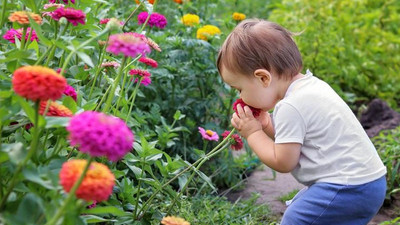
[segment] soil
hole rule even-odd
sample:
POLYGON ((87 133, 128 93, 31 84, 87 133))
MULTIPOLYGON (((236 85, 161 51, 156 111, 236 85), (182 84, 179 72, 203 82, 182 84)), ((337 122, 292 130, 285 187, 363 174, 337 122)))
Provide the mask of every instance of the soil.
MULTIPOLYGON (((229 200, 233 202, 240 198, 245 199, 250 197, 253 192, 261 194, 257 201, 258 204, 268 204, 273 214, 280 220, 287 206, 281 201, 277 199, 282 196, 286 195, 296 189, 301 190, 304 186, 296 181, 290 173, 280 173, 276 172, 276 176, 274 180, 272 169, 265 166, 263 166, 251 174, 247 179, 246 187, 243 190, 234 192, 234 190, 225 195, 229 200)), ((377 225, 385 221, 389 221, 399 216, 400 202, 400 197, 394 205, 392 202, 391 207, 382 207, 380 211, 371 221, 368 225, 377 225)))

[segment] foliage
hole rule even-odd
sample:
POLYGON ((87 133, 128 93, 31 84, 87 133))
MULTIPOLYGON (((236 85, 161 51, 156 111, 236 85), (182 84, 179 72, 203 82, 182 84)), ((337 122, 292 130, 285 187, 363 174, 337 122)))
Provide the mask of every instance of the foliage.
POLYGON ((399 105, 400 101, 399 94, 400 86, 396 85, 400 80, 399 74, 400 70, 399 62, 400 40, 398 26, 400 6, 396 0, 384 1, 363 0, 359 1, 333 1, 325 0, 319 1, 313 0, 291 1, 287 0, 273 5, 274 9, 269 19, 279 23, 294 32, 302 33, 295 38, 303 56, 305 70, 309 68, 314 74, 329 83, 348 103, 359 104, 377 97, 389 102, 392 107, 399 105))
POLYGON ((387 169, 387 173, 386 177, 387 181, 387 186, 386 199, 391 200, 392 196, 396 193, 400 191, 400 144, 399 146, 400 139, 400 126, 397 129, 385 131, 380 132, 379 136, 374 137, 373 142, 376 147, 379 154, 383 162, 387 169))
POLYGON ((298 189, 295 189, 290 192, 279 197, 278 200, 282 201, 284 203, 289 200, 293 199, 294 197, 299 191, 298 189))

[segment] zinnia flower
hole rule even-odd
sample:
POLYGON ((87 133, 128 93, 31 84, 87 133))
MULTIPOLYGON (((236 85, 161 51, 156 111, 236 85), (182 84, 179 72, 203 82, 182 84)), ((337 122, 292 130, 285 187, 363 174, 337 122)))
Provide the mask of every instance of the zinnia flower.
MULTIPOLYGON (((151 27, 155 26, 161 29, 164 29, 167 24, 167 21, 165 16, 161 14, 153 12, 150 16, 149 21, 148 19, 147 25, 151 27)), ((142 12, 137 15, 138 20, 138 24, 143 24, 146 20, 148 16, 148 12, 142 12)))
POLYGON ((69 96, 73 98, 76 103, 77 99, 77 94, 75 89, 71 86, 67 84, 66 88, 63 93, 64 95, 69 96))
POLYGON ((151 47, 157 51, 160 52, 162 51, 157 43, 152 40, 151 38, 145 37, 145 40, 144 41, 151 47))
POLYGON ((200 19, 198 15, 192 14, 188 14, 184 15, 181 19, 181 21, 184 25, 189 26, 195 26, 193 25, 198 24, 200 23, 200 19))
POLYGON ((118 20, 114 18, 103 18, 105 19, 101 19, 99 23, 102 24, 106 24, 111 20, 119 21, 117 23, 121 24, 119 25, 124 25, 124 22, 118 20))
POLYGON ((40 15, 31 12, 23 11, 15 11, 17 12, 13 12, 8 18, 11 22, 16 22, 22 25, 26 25, 30 23, 29 20, 29 18, 30 16, 37 24, 41 24, 42 23, 42 19, 40 15), (29 15, 29 17, 27 16, 29 15))
POLYGON ((164 217, 161 222, 162 225, 189 225, 191 224, 182 218, 173 216, 166 216, 168 217, 164 217))
POLYGON ((237 113, 238 113, 237 110, 237 106, 238 104, 242 106, 240 107, 248 106, 251 110, 253 114, 254 117, 258 117, 260 115, 261 109, 255 108, 246 104, 241 98, 237 99, 233 104, 233 110, 237 113))
POLYGON ((66 87, 67 83, 65 78, 53 70, 46 67, 40 66, 26 66, 16 69, 12 78, 12 85, 15 92, 19 95, 26 98, 34 101, 39 100, 45 101, 49 99, 56 100, 62 97, 62 95, 66 87))
MULTIPOLYGON (((61 3, 61 0, 49 0, 50 3, 61 3)), ((68 4, 68 2, 69 0, 63 0, 64 4, 68 4)), ((75 5, 75 0, 70 0, 73 5, 74 3, 75 5)))
POLYGON ((132 148, 134 138, 133 134, 124 121, 116 117, 107 115, 99 112, 90 111, 86 111, 74 116, 70 121, 66 129, 70 132, 69 139, 72 146, 77 146, 79 150, 92 156, 105 156, 112 161, 116 161, 124 157, 132 148))
MULTIPOLYGON (((12 28, 13 29, 8 30, 3 37, 5 39, 11 42, 11 43, 15 43, 15 37, 21 41, 23 32, 23 28, 18 29, 16 30, 12 28)), ((31 41, 35 41, 33 40, 39 41, 37 36, 36 32, 32 29, 31 41)), ((27 28, 27 30, 25 38, 26 42, 28 40, 30 32, 31 32, 31 28, 27 28)))
POLYGON ((142 38, 138 37, 135 33, 122 33, 120 34, 115 34, 110 36, 109 38, 108 45, 106 50, 111 53, 118 55, 121 53, 125 56, 128 57, 128 56, 134 58, 138 55, 140 54, 144 57, 146 54, 151 52, 149 45, 144 42, 142 38))
POLYGON ((220 29, 217 27, 213 25, 205 25, 197 30, 197 38, 200 39, 207 41, 209 38, 221 33, 220 29))
POLYGON ((73 8, 59 8, 57 9, 51 13, 51 17, 55 20, 58 21, 63 17, 65 17, 69 23, 70 22, 74 26, 77 26, 79 22, 80 23, 83 25, 85 24, 86 15, 84 14, 82 10, 78 10, 73 8))
MULTIPOLYGON (((76 192, 76 197, 88 201, 94 201, 98 202, 107 200, 112 193, 113 187, 115 184, 115 178, 113 174, 106 165, 96 162, 92 162, 89 167, 87 172, 82 182, 76 192)), ((74 184, 78 180, 82 173, 87 163, 87 160, 79 159, 75 159, 66 162, 63 164, 59 174, 60 183, 63 188, 65 192, 69 193, 74 184)))
MULTIPOLYGON (((56 103, 58 102, 51 101, 50 105, 46 114, 46 116, 63 117, 70 117, 73 115, 72 111, 63 105, 56 103)), ((43 115, 45 111, 47 104, 48 101, 42 101, 40 102, 39 113, 41 115, 43 115)))
POLYGON ((133 69, 128 73, 131 75, 136 75, 137 77, 134 81, 136 84, 139 80, 139 77, 143 77, 141 83, 142 84, 145 86, 149 86, 147 85, 151 84, 151 77, 150 79, 151 73, 146 70, 137 69, 133 69))
POLYGON ((157 68, 158 66, 157 60, 156 62, 154 59, 153 59, 145 57, 143 57, 139 59, 139 62, 141 62, 145 64, 154 68, 157 68))
MULTIPOLYGON (((231 137, 231 149, 236 150, 241 150, 243 147, 243 142, 239 135, 237 134, 233 134, 231 137)), ((224 131, 221 135, 223 138, 224 140, 230 133, 230 131, 226 131, 228 130, 224 131)))
POLYGON ((43 8, 46 9, 53 7, 58 8, 64 7, 64 5, 63 4, 51 3, 49 4, 45 4, 43 8))
POLYGON ((242 13, 234 12, 232 16, 232 18, 236 21, 241 21, 245 19, 246 17, 246 15, 242 13))
POLYGON ((217 132, 210 130, 205 130, 204 128, 200 127, 198 127, 198 129, 203 138, 203 139, 211 141, 217 141, 219 140, 219 136, 218 136, 217 132))
POLYGON ((183 1, 181 0, 175 0, 173 1, 179 4, 182 4, 183 1))
POLYGON ((113 61, 109 62, 105 62, 101 64, 101 68, 102 67, 108 68, 109 67, 117 68, 121 65, 117 62, 113 61))

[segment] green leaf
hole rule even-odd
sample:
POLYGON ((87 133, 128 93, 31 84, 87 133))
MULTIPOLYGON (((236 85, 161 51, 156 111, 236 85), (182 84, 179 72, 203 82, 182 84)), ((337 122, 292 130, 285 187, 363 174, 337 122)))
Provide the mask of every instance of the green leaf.
POLYGON ((3 63, 12 61, 23 58, 28 58, 31 54, 30 52, 23 50, 15 49, 3 54, 6 56, 5 58, 0 60, 0 63, 3 63))
POLYGON ((182 112, 179 110, 177 110, 174 115, 174 117, 173 115, 174 120, 180 120, 186 116, 180 113, 182 112))
POLYGON ((71 118, 69 117, 47 117, 46 115, 45 120, 46 118, 46 124, 45 128, 51 128, 66 127, 68 124, 71 118))
POLYGON ((94 214, 98 215, 105 214, 111 214, 115 216, 126 216, 131 214, 129 213, 124 211, 114 206, 109 206, 99 207, 99 206, 91 209, 87 209, 82 213, 89 214, 94 214))
POLYGON ((68 96, 64 98, 63 101, 63 105, 70 109, 73 113, 76 113, 78 109, 77 110, 77 105, 75 101, 72 97, 68 96))
MULTIPOLYGON (((14 96, 16 97, 18 102, 23 109, 25 113, 28 117, 31 122, 34 123, 35 117, 35 113, 36 113, 34 108, 23 98, 19 96, 14 96)), ((45 123, 44 117, 39 115, 39 127, 43 126, 45 123)))
POLYGON ((27 225, 30 224, 36 224, 36 220, 37 222, 44 213, 42 199, 32 193, 29 193, 23 197, 22 201, 19 206, 16 215, 15 213, 15 218, 20 222, 27 225))
POLYGON ((94 65, 91 59, 86 53, 78 51, 79 52, 76 52, 79 58, 81 58, 85 63, 91 67, 94 67, 94 65))
POLYGON ((18 142, 19 143, 7 144, 2 144, 2 146, 1 151, 7 153, 9 158, 14 164, 18 164, 25 159, 26 155, 26 150, 23 145, 22 143, 18 142))
POLYGON ((88 223, 92 223, 107 222, 117 222, 117 220, 110 219, 106 219, 98 216, 90 215, 85 215, 80 217, 83 219, 88 223))
POLYGON ((55 190, 58 188, 52 184, 51 180, 44 180, 37 171, 36 171, 32 169, 24 169, 23 172, 23 174, 27 180, 31 181, 40 185, 46 188, 46 189, 55 190))
POLYGON ((52 46, 52 42, 45 37, 44 33, 41 28, 41 26, 36 23, 33 19, 29 17, 30 24, 33 28, 35 31, 41 43, 46 45, 48 48, 51 44, 52 46))

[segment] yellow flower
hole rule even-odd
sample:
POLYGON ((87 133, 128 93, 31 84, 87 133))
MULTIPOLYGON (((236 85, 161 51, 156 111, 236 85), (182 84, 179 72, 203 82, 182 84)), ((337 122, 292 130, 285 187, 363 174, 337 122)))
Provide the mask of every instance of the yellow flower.
POLYGON ((184 15, 181 19, 181 22, 186 26, 192 26, 196 24, 199 24, 200 20, 199 16, 198 16, 194 14, 188 14, 184 15))
POLYGON ((217 35, 215 34, 220 34, 221 32, 219 28, 213 25, 205 25, 197 30, 197 39, 207 40, 211 37, 217 35))
POLYGON ((183 219, 178 217, 172 216, 167 216, 162 219, 161 224, 166 225, 190 225, 190 223, 183 219))
POLYGON ((236 21, 241 21, 245 19, 246 17, 246 15, 242 13, 234 12, 232 16, 232 18, 236 21))

